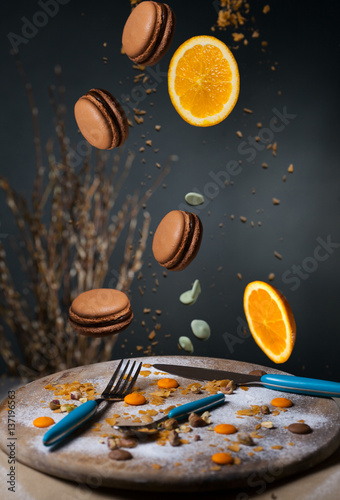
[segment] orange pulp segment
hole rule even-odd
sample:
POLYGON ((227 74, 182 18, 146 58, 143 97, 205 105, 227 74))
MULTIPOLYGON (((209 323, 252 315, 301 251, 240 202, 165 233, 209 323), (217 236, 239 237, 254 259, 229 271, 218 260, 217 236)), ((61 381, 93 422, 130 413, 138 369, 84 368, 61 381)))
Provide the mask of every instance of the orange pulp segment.
POLYGON ((196 126, 210 126, 219 123, 227 117, 234 107, 237 101, 239 93, 239 74, 238 67, 233 55, 225 44, 214 37, 208 36, 197 36, 188 40, 177 49, 170 63, 168 75, 168 82, 170 98, 175 108, 182 118, 189 123, 196 126))
POLYGON ((259 281, 255 281, 248 284, 244 293, 244 308, 249 328, 255 341, 267 356, 276 363, 284 363, 290 356, 294 346, 296 335, 296 326, 293 314, 289 305, 285 297, 277 290, 272 286, 264 282, 259 281))

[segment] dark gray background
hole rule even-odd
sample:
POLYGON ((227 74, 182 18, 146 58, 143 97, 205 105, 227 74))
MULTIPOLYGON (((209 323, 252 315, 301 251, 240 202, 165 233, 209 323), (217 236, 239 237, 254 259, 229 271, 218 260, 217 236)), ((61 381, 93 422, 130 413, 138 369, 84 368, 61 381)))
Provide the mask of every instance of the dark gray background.
MULTIPOLYGON (((242 303, 244 288, 252 280, 267 280, 270 272, 276 273, 273 284, 284 293, 292 307, 297 325, 297 340, 292 356, 282 369, 300 375, 340 380, 339 271, 340 247, 333 249, 314 271, 297 280, 292 266, 313 266, 312 259, 320 239, 340 243, 339 212, 339 47, 338 24, 339 8, 336 1, 316 2, 275 1, 267 15, 261 13, 266 2, 251 2, 251 12, 257 21, 248 21, 243 29, 211 32, 210 27, 216 22, 216 2, 192 0, 168 0, 178 19, 172 47, 161 62, 157 91, 135 106, 148 111, 144 123, 131 129, 126 148, 136 152, 135 163, 124 192, 131 192, 144 181, 146 189, 159 173, 155 161, 163 165, 171 153, 180 157, 165 180, 166 186, 156 191, 146 207, 152 217, 152 231, 167 212, 183 206, 186 192, 197 190, 212 196, 198 212, 204 227, 204 238, 197 259, 184 272, 162 275, 163 270, 152 258, 150 237, 144 261, 142 282, 135 281, 130 291, 135 318, 132 328, 120 335, 113 354, 115 358, 136 354, 135 345, 148 346, 147 331, 155 325, 152 318, 143 314, 143 307, 163 310, 159 320, 163 324, 152 352, 159 354, 186 354, 177 347, 178 336, 187 335, 193 340, 196 355, 236 359, 273 366, 251 338, 238 338, 238 326, 245 319, 242 303), (240 97, 232 114, 218 126, 206 128, 193 127, 183 121, 173 108, 168 95, 166 74, 170 59, 177 47, 190 37, 203 34, 216 36, 230 46, 239 65, 241 81, 240 97), (266 150, 257 152, 253 161, 239 149, 240 143, 258 135, 257 121, 268 127, 275 108, 281 112, 285 107, 295 118, 273 137, 278 145, 277 156, 266 150), (234 184, 214 189, 211 173, 225 172, 227 163, 232 160, 241 161, 239 174, 233 177, 234 184), (186 307, 178 301, 179 294, 190 288, 195 278, 200 280, 203 292, 194 306, 186 307), (204 319, 211 325, 212 335, 208 342, 199 342, 190 331, 191 319, 204 319), (250 43, 235 50, 231 31, 244 32, 250 43), (138 149, 145 144, 142 134, 152 139, 158 154, 149 149, 142 155, 138 149), (251 27, 260 30, 260 39, 250 39, 251 27), (240 339, 232 348, 225 342, 226 333, 229 340, 240 339), (137 292, 140 284, 147 286, 143 297, 137 292), (294 174, 287 174, 289 163, 294 163, 294 174), (265 52, 260 51, 263 40, 269 42, 265 52), (160 285, 154 293, 154 272, 160 285), (272 197, 280 199, 280 206, 273 206, 272 197), (274 250, 282 254, 282 261, 274 257, 274 250), (243 112, 244 107, 253 109, 251 116, 243 112), (162 126, 160 133, 154 130, 156 123, 162 126), (248 217, 245 225, 239 220, 240 216, 248 217), (260 166, 264 161, 270 166, 265 170, 260 166), (237 137, 236 130, 242 131, 243 139, 237 137), (288 181, 281 181, 285 173, 288 181)), ((75 147, 81 141, 73 115, 73 105, 79 97, 93 87, 106 88, 118 98, 134 95, 133 77, 137 74, 128 58, 120 54, 122 29, 130 10, 129 0, 96 2, 71 0, 26 43, 19 46, 19 55, 33 89, 38 110, 43 145, 55 134, 53 116, 48 97, 48 85, 55 83, 54 67, 61 65, 66 92, 68 134, 75 147)), ((10 53, 9 32, 21 34, 24 16, 31 20, 40 7, 37 1, 20 1, 7 4, 1 20, 2 100, 1 125, 1 171, 16 189, 29 195, 35 174, 35 160, 32 123, 25 89, 10 53)), ((11 253, 10 236, 17 238, 18 233, 2 192, 0 192, 1 231, 12 269, 17 268, 15 255, 11 253)), ((112 279, 121 262, 122 255, 118 253, 111 262, 106 285, 114 283, 112 279)), ((25 280, 18 270, 14 276, 19 286, 24 286, 25 280)))

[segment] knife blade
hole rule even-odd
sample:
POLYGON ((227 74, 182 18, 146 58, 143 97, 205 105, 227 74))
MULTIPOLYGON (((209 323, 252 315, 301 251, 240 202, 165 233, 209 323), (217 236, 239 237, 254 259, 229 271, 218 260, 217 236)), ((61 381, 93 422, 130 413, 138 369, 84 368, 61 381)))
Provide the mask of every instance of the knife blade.
POLYGON ((161 364, 154 364, 153 367, 158 370, 182 377, 197 380, 209 380, 207 381, 226 379, 233 380, 236 385, 256 384, 264 386, 265 388, 294 393, 325 397, 340 397, 340 382, 335 382, 289 375, 273 374, 268 374, 260 376, 244 374, 235 372, 179 365, 161 364))

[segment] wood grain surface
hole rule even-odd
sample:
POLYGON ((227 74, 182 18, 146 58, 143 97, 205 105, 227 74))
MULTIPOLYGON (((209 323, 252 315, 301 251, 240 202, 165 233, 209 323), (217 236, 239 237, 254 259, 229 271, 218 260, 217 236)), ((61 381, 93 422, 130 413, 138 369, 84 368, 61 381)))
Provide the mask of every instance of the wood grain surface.
MULTIPOLYGON (((48 407, 48 402, 55 398, 53 392, 43 388, 48 384, 55 384, 76 381, 97 383, 98 393, 104 388, 118 362, 112 361, 104 363, 83 366, 57 373, 35 381, 17 390, 15 397, 15 415, 16 459, 32 468, 54 476, 93 486, 156 491, 196 491, 255 486, 257 480, 268 483, 314 466, 329 457, 340 446, 340 411, 332 399, 289 394, 258 387, 251 387, 246 391, 239 388, 234 394, 226 397, 227 403, 211 411, 211 426, 179 434, 185 442, 178 447, 172 447, 168 442, 162 446, 154 440, 141 441, 136 448, 130 450, 133 456, 132 460, 120 462, 108 458, 109 450, 102 435, 117 433, 104 420, 116 413, 125 419, 133 415, 140 416, 139 410, 153 409, 159 412, 155 419, 163 415, 160 410, 208 395, 206 391, 199 395, 182 394, 180 387, 168 398, 163 406, 127 407, 124 403, 102 404, 97 414, 89 424, 62 445, 53 448, 43 447, 42 437, 46 430, 35 428, 32 423, 37 416, 50 416, 57 421, 64 415, 53 413, 48 407), (252 447, 241 445, 239 453, 227 449, 237 441, 236 435, 227 436, 215 434, 213 427, 220 423, 233 423, 241 432, 252 432, 261 421, 273 421, 274 429, 258 429, 258 434, 264 437, 254 439, 256 445, 252 447), (271 399, 280 396, 287 396, 295 405, 279 415, 265 415, 260 419, 248 416, 241 418, 237 414, 238 410, 250 408, 252 404, 270 404, 271 399), (217 468, 210 457, 218 451, 229 451, 232 455, 241 459, 241 463, 217 468), (313 433, 306 435, 296 435, 288 432, 287 425, 302 419, 313 428, 313 433), (273 445, 281 445, 282 449, 272 449, 273 445), (199 435, 201 439, 195 442, 194 435, 199 435), (259 446, 263 450, 255 451, 259 446)), ((135 358, 145 364, 170 363, 246 373, 254 369, 261 369, 271 373, 284 373, 267 367, 225 359, 178 356, 159 356, 144 358, 135 358)), ((137 385, 148 397, 148 392, 155 391, 156 381, 164 375, 149 367, 144 367, 144 376, 139 377, 137 385)), ((7 453, 9 440, 7 415, 7 399, 0 404, 0 447, 7 453)), ((183 388, 194 381, 175 377, 183 388)))

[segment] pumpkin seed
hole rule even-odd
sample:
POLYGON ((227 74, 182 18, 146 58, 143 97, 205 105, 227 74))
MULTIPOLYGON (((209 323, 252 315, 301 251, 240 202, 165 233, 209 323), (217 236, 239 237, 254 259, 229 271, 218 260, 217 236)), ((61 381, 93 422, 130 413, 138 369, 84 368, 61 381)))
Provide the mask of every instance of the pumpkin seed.
POLYGON ((184 336, 180 336, 178 341, 181 348, 187 352, 192 353, 194 349, 191 341, 188 337, 184 336))
POLYGON ((195 280, 192 289, 185 292, 180 295, 179 299, 183 304, 187 305, 191 305, 195 303, 198 297, 201 292, 201 289, 200 285, 199 280, 195 280))
POLYGON ((210 327, 206 321, 202 320, 196 320, 198 319, 191 321, 191 328, 195 336, 201 340, 207 340, 210 336, 211 332, 210 327))
POLYGON ((194 206, 199 205, 204 203, 204 198, 201 194, 194 192, 190 192, 185 195, 185 201, 190 205, 194 206))

